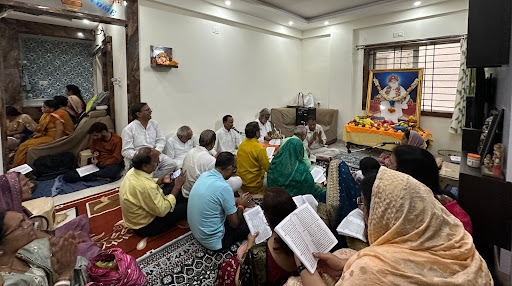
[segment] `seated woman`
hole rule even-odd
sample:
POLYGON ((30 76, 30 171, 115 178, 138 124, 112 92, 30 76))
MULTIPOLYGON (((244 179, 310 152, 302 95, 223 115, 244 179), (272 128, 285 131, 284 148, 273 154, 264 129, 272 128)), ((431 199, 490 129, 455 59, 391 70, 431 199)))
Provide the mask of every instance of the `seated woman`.
MULTIPOLYGON (((23 214, 28 218, 32 217, 32 213, 29 210, 22 206, 22 202, 31 199, 32 193, 35 188, 34 183, 22 174, 15 172, 11 172, 4 175, 0 175, 0 212, 14 211, 23 214)), ((63 225, 55 230, 55 237, 63 237, 70 231, 78 231, 80 236, 81 240, 78 246, 78 254, 89 259, 100 253, 100 248, 90 239, 89 232, 89 223, 87 215, 81 215, 76 218, 63 225)), ((49 235, 43 232, 37 231, 37 237, 48 237, 49 235)))
POLYGON ((67 96, 67 102, 66 109, 70 114, 72 118, 74 123, 78 123, 79 119, 81 115, 84 111, 86 106, 86 104, 82 96, 81 91, 76 85, 67 85, 65 89, 65 92, 67 96))
MULTIPOLYGON (((476 250, 471 237, 464 229, 461 223, 436 201, 432 195, 432 191, 409 175, 382 167, 377 174, 371 174, 364 178, 361 184, 363 210, 367 224, 370 246, 360 251, 346 262, 329 254, 314 254, 320 259, 318 270, 341 277, 336 285, 350 286, 355 285, 477 285, 482 286, 493 285, 493 280, 485 262, 476 250)), ((307 271, 300 271, 303 285, 324 285, 317 270, 312 275, 307 271)), ((299 266, 300 262, 296 257, 296 264, 299 266)))
POLYGON ((18 146, 20 144, 27 140, 33 133, 37 131, 37 124, 29 115, 20 113, 15 107, 11 106, 6 106, 7 126, 7 136, 15 141, 12 142, 18 144, 13 145, 14 149, 12 149, 10 145, 9 148, 11 150, 15 150, 18 146))
POLYGON ((34 133, 33 137, 29 139, 20 145, 17 150, 14 159, 12 168, 26 163, 27 150, 31 147, 36 146, 54 141, 60 138, 71 134, 74 130, 74 125, 68 113, 62 108, 58 108, 53 100, 46 100, 43 104, 42 108, 43 114, 39 122, 38 132, 34 133))
POLYGON ((266 218, 272 231, 272 236, 266 241, 259 244, 255 245, 255 239, 257 235, 248 234, 247 244, 242 245, 239 250, 240 257, 232 256, 221 264, 217 278, 217 285, 231 286, 236 285, 283 285, 291 275, 298 275, 295 266, 293 253, 283 240, 273 231, 275 227, 292 212, 296 209, 296 205, 292 198, 284 189, 275 187, 266 189, 263 199, 262 207, 266 218))
POLYGON ((425 149, 428 147, 425 141, 421 135, 417 132, 413 130, 406 130, 403 135, 401 142, 402 145, 410 145, 421 148, 425 149))
POLYGON ((4 281, 4 285, 21 285, 40 286, 63 285, 85 285, 87 281, 85 269, 87 262, 86 258, 76 256, 78 239, 72 231, 62 238, 43 238, 37 239, 36 232, 31 221, 21 214, 13 211, 7 212, 0 212, 0 273, 3 277, 4 281))
POLYGON ((282 146, 273 158, 267 173, 267 183, 268 187, 282 187, 292 196, 311 194, 318 200, 325 203, 325 187, 321 184, 316 184, 308 168, 303 160, 304 154, 304 147, 302 142, 297 138, 291 138, 287 143, 282 146))
POLYGON ((472 224, 469 215, 458 205, 457 201, 444 194, 441 189, 439 183, 439 169, 433 155, 429 152, 420 148, 408 145, 400 145, 395 148, 390 158, 390 162, 388 166, 392 169, 408 174, 430 188, 435 196, 444 206, 447 210, 461 221, 467 231, 472 235, 472 224))

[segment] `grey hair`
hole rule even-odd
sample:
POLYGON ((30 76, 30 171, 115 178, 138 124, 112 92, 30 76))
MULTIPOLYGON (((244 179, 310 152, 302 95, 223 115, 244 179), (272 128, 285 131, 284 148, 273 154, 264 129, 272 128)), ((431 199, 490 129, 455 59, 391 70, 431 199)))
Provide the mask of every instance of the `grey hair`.
POLYGON ((259 113, 260 118, 261 116, 270 115, 271 113, 269 109, 267 108, 262 109, 259 113))
POLYGON ((305 126, 303 125, 299 125, 295 127, 294 128, 294 135, 300 138, 307 135, 307 130, 305 126))
POLYGON ((188 126, 181 126, 177 131, 176 135, 180 137, 182 137, 187 136, 189 132, 192 132, 191 128, 188 126))

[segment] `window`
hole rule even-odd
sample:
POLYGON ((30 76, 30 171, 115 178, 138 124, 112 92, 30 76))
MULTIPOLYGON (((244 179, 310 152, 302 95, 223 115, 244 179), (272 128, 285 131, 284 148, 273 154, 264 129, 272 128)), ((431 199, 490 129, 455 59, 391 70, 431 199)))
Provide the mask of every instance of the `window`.
POLYGON ((364 77, 363 108, 366 102, 369 71, 372 69, 393 69, 416 68, 423 68, 423 75, 422 98, 421 107, 423 115, 429 115, 447 117, 451 117, 455 103, 460 63, 460 37, 435 41, 430 40, 426 42, 389 46, 382 46, 365 47, 365 66, 363 69, 364 77))

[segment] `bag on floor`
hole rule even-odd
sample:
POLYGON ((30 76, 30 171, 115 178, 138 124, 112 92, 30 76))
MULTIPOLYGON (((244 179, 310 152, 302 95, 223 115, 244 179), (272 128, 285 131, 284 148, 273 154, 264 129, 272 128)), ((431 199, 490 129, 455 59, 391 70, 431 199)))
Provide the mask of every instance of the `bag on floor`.
POLYGON ((39 182, 41 181, 53 179, 62 174, 70 170, 75 169, 77 164, 76 159, 73 153, 69 152, 65 152, 57 154, 49 155, 45 155, 38 158, 34 161, 34 174, 39 182))
POLYGON ((109 250, 101 253, 90 260, 87 269, 90 282, 85 286, 139 286, 144 284, 146 280, 146 277, 133 257, 123 252, 123 250, 119 248, 113 248, 109 250))

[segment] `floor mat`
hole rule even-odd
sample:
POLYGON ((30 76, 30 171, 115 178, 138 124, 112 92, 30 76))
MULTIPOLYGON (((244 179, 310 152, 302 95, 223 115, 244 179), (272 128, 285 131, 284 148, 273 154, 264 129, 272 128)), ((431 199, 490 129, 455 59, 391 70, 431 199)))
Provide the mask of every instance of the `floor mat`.
POLYGON ((349 153, 342 151, 341 152, 341 153, 333 158, 334 159, 338 159, 346 162, 348 166, 354 168, 359 169, 359 163, 362 158, 369 157, 370 155, 367 151, 361 152, 355 152, 349 153))
POLYGON ((146 238, 138 236, 131 230, 122 225, 122 215, 119 203, 118 188, 56 206, 54 210, 58 213, 62 211, 75 208, 77 215, 87 214, 89 218, 90 230, 91 238, 103 249, 109 249, 117 246, 127 253, 137 258, 142 256, 152 250, 156 249, 181 236, 189 231, 189 227, 175 227, 168 231, 160 235, 146 238))
POLYGON ((137 260, 142 270, 147 275, 147 280, 146 285, 214 285, 215 278, 220 264, 226 259, 235 254, 240 244, 233 245, 230 249, 220 252, 208 250, 199 243, 190 232, 183 236, 152 252, 147 254, 137 260))

